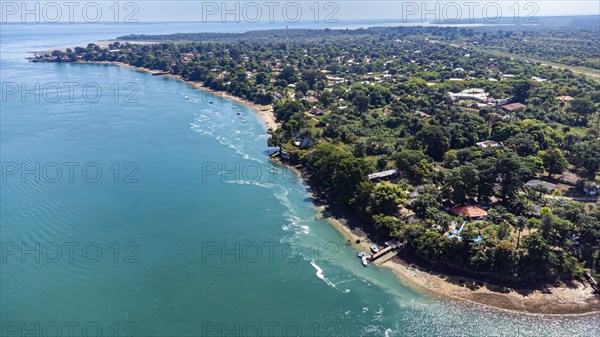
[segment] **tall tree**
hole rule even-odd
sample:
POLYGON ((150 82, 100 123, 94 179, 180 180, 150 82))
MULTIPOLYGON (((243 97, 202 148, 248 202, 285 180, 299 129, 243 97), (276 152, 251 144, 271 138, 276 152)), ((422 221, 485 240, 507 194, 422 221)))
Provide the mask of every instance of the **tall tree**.
POLYGON ((600 140, 592 140, 590 141, 586 141, 575 145, 571 154, 571 161, 577 168, 579 172, 593 179, 598 172, 600 168, 600 140))
POLYGON ((449 150, 450 146, 449 135, 448 131, 444 128, 440 126, 434 125, 427 125, 415 135, 415 139, 422 145, 425 150, 425 153, 437 161, 441 161, 445 152, 449 150))
POLYGON ((561 174, 567 169, 569 164, 565 157, 560 149, 556 148, 551 148, 553 149, 539 151, 538 156, 542 159, 544 167, 547 170, 549 174, 561 174))

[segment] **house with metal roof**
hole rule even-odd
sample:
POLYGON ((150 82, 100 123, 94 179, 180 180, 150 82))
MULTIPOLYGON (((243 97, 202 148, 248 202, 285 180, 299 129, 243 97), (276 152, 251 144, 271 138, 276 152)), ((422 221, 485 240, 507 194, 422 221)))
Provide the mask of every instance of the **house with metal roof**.
POLYGON ((390 170, 373 173, 368 175, 368 180, 371 181, 377 182, 378 181, 385 180, 389 180, 398 177, 398 171, 394 169, 390 170))

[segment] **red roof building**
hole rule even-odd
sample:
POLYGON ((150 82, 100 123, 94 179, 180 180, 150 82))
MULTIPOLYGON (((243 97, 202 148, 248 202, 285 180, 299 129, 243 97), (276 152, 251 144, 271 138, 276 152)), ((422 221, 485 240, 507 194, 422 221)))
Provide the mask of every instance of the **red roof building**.
POLYGON ((458 207, 451 210, 454 214, 471 218, 482 218, 487 216, 487 212, 483 209, 479 207, 475 206, 465 206, 463 207, 458 207))

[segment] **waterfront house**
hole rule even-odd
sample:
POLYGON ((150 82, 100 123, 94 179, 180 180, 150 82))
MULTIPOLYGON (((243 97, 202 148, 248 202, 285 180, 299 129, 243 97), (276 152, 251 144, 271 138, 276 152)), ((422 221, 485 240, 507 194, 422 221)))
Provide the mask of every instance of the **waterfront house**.
POLYGON ((304 149, 317 145, 317 141, 314 140, 310 135, 306 135, 296 131, 294 145, 300 148, 300 149, 304 149))

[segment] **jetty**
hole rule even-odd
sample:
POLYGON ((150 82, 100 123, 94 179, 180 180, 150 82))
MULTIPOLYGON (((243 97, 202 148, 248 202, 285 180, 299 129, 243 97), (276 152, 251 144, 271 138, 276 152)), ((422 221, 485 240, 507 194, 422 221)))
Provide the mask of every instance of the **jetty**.
POLYGON ((404 245, 397 240, 392 240, 394 241, 386 242, 387 246, 372 256, 371 260, 369 261, 377 266, 379 266, 388 261, 392 259, 398 252, 404 248, 404 245))

